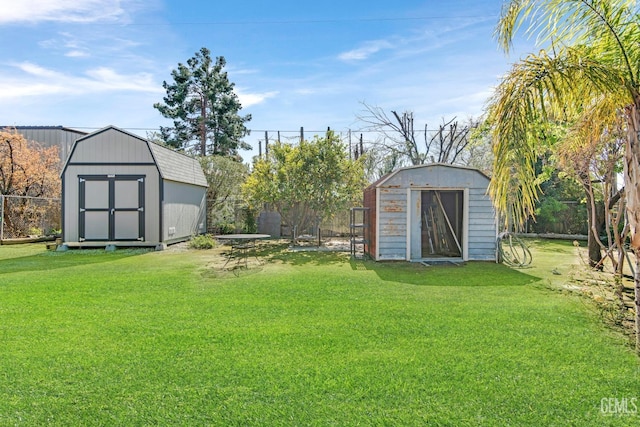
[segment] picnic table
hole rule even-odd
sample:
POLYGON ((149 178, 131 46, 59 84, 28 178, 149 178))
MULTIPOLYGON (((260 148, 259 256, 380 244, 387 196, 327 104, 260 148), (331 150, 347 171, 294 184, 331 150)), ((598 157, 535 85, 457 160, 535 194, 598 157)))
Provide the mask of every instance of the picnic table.
MULTIPOLYGON (((216 240, 225 241, 231 245, 231 250, 223 267, 224 268, 228 263, 235 256, 237 260, 237 265, 242 260, 244 260, 245 268, 248 268, 248 264, 247 259, 249 250, 255 249, 255 241, 260 240, 267 239, 271 237, 269 234, 243 233, 239 234, 215 235, 216 240)), ((259 261, 256 255, 256 259, 259 261)))

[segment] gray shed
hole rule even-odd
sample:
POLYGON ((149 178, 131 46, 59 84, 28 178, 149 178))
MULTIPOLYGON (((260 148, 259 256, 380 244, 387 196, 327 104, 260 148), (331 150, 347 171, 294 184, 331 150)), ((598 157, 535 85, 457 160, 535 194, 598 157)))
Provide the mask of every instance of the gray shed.
POLYGON ((367 209, 367 220, 365 252, 375 260, 402 260, 419 262, 439 261, 496 260, 497 222, 495 212, 487 191, 490 179, 477 169, 445 164, 429 164, 396 170, 370 185, 364 192, 364 205, 367 209))
POLYGON ((207 182, 199 162, 195 159, 171 150, 115 127, 109 126, 79 139, 75 142, 62 172, 63 243, 70 247, 111 246, 150 246, 163 247, 168 244, 186 240, 191 236, 206 232, 206 196, 207 182))

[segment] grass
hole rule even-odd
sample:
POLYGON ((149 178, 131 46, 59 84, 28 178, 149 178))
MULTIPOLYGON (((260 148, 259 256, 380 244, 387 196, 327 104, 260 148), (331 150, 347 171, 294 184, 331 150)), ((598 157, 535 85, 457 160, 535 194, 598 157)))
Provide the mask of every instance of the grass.
POLYGON ((345 255, 332 253, 291 253, 277 249, 262 249, 263 266, 253 263, 250 269, 222 270, 221 250, 147 252, 142 250, 46 252, 42 245, 0 246, 0 425, 315 425, 567 426, 638 425, 640 413, 602 414, 603 399, 640 399, 640 362, 620 334, 608 329, 580 298, 552 291, 548 284, 563 277, 548 273, 554 267, 565 273, 576 260, 572 246, 549 242, 534 247, 534 268, 517 270, 490 263, 470 263, 464 266, 424 267, 416 264, 351 261, 345 255))

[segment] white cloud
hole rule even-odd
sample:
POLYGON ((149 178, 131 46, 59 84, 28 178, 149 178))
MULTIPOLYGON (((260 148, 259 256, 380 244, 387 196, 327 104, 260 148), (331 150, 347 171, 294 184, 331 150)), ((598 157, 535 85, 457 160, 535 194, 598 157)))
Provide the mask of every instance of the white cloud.
POLYGON ((103 91, 125 90, 147 92, 163 92, 163 88, 158 83, 154 81, 153 76, 149 73, 142 72, 130 75, 120 74, 112 69, 105 67, 88 70, 86 74, 90 77, 88 87, 95 87, 96 90, 103 91))
POLYGON ((391 35, 385 39, 381 39, 364 41, 356 48, 342 53, 338 55, 338 59, 345 61, 362 61, 384 50, 393 50, 394 57, 411 57, 428 52, 435 51, 448 45, 452 45, 459 41, 467 38, 472 28, 487 21, 487 18, 468 18, 466 19, 461 19, 451 24, 430 28, 423 29, 401 34, 391 35))
POLYGON ((0 24, 17 23, 34 23, 46 21, 67 22, 78 22, 85 23, 89 22, 121 20, 127 16, 121 4, 124 0, 5 0, 0 5, 0 24))
POLYGON ((82 75, 71 75, 48 69, 32 63, 25 62, 13 65, 13 69, 21 71, 21 73, 0 74, 0 99, 18 98, 35 96, 60 95, 90 95, 98 93, 125 91, 134 92, 163 93, 162 85, 155 81, 150 73, 121 74, 111 68, 103 67, 88 70, 82 75))
POLYGON ((25 62, 23 63, 17 64, 14 66, 27 74, 37 77, 53 78, 61 76, 61 74, 32 63, 25 62))
POLYGON ((54 94, 63 92, 64 88, 54 84, 34 83, 29 84, 25 82, 7 80, 3 80, 0 84, 0 99, 8 99, 12 98, 17 99, 25 97, 53 95, 54 94))
POLYGON ((62 32, 56 37, 47 39, 39 42, 39 46, 52 52, 57 51, 64 52, 64 56, 76 58, 81 57, 87 57, 91 56, 88 41, 85 39, 83 40, 70 33, 62 32))
POLYGON ((279 95, 277 91, 266 92, 262 93, 246 93, 236 87, 235 91, 242 106, 244 108, 254 105, 260 104, 269 98, 279 95))
POLYGON ((66 57, 75 58, 87 57, 89 56, 88 52, 80 50, 70 50, 72 51, 68 51, 65 55, 66 57))
POLYGON ((358 48, 342 53, 337 57, 341 60, 346 61, 357 61, 366 59, 372 55, 382 50, 394 48, 393 44, 386 40, 374 40, 370 41, 364 42, 362 46, 358 48))
POLYGON ((302 95, 304 96, 313 95, 319 92, 318 91, 318 90, 314 88, 308 87, 304 87, 306 88, 300 88, 293 91, 296 94, 302 95))
MULTIPOLYGON (((55 95, 71 95, 78 96, 109 92, 139 92, 163 94, 164 90, 151 73, 143 72, 128 74, 122 74, 112 68, 104 67, 98 67, 85 70, 82 75, 73 75, 45 68, 37 64, 26 62, 12 64, 12 73, 0 73, 0 99, 55 95)), ((263 103, 268 99, 276 96, 280 93, 276 91, 262 92, 249 92, 236 88, 236 93, 243 107, 247 107, 263 103)))
POLYGON ((259 69, 249 68, 235 68, 231 66, 227 66, 226 68, 229 75, 254 75, 259 73, 259 69))

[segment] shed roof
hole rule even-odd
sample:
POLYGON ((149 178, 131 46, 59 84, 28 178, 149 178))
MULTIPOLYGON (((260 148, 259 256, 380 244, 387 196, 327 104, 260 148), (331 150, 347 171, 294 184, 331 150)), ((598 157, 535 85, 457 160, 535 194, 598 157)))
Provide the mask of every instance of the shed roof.
POLYGON ((390 180, 395 176, 400 173, 404 171, 418 169, 424 169, 426 170, 435 168, 440 167, 463 170, 466 171, 476 172, 489 181, 491 179, 481 171, 475 168, 465 166, 455 165, 443 163, 430 163, 432 164, 427 164, 411 166, 398 169, 385 175, 373 183, 368 186, 367 189, 372 188, 380 187, 390 180))
POLYGON ((89 133, 87 132, 67 127, 60 125, 54 125, 36 126, 24 125, 22 126, 0 126, 0 128, 5 129, 15 129, 19 131, 22 130, 56 130, 74 133, 81 135, 86 135, 89 133))
MULTIPOLYGON (((77 140, 74 144, 73 153, 77 144, 90 138, 98 134, 111 130, 119 132, 143 142, 147 145, 158 169, 161 177, 164 179, 172 181, 191 184, 203 187, 208 187, 207 181, 201 166, 197 159, 175 151, 114 126, 111 125, 89 134, 77 140)), ((68 164, 71 160, 72 154, 67 160, 68 164)))
POLYGON ((148 141, 150 149, 160 171, 161 176, 165 179, 179 182, 183 182, 205 187, 209 187, 207 181, 200 164, 197 159, 188 156, 169 149, 152 142, 148 141))

